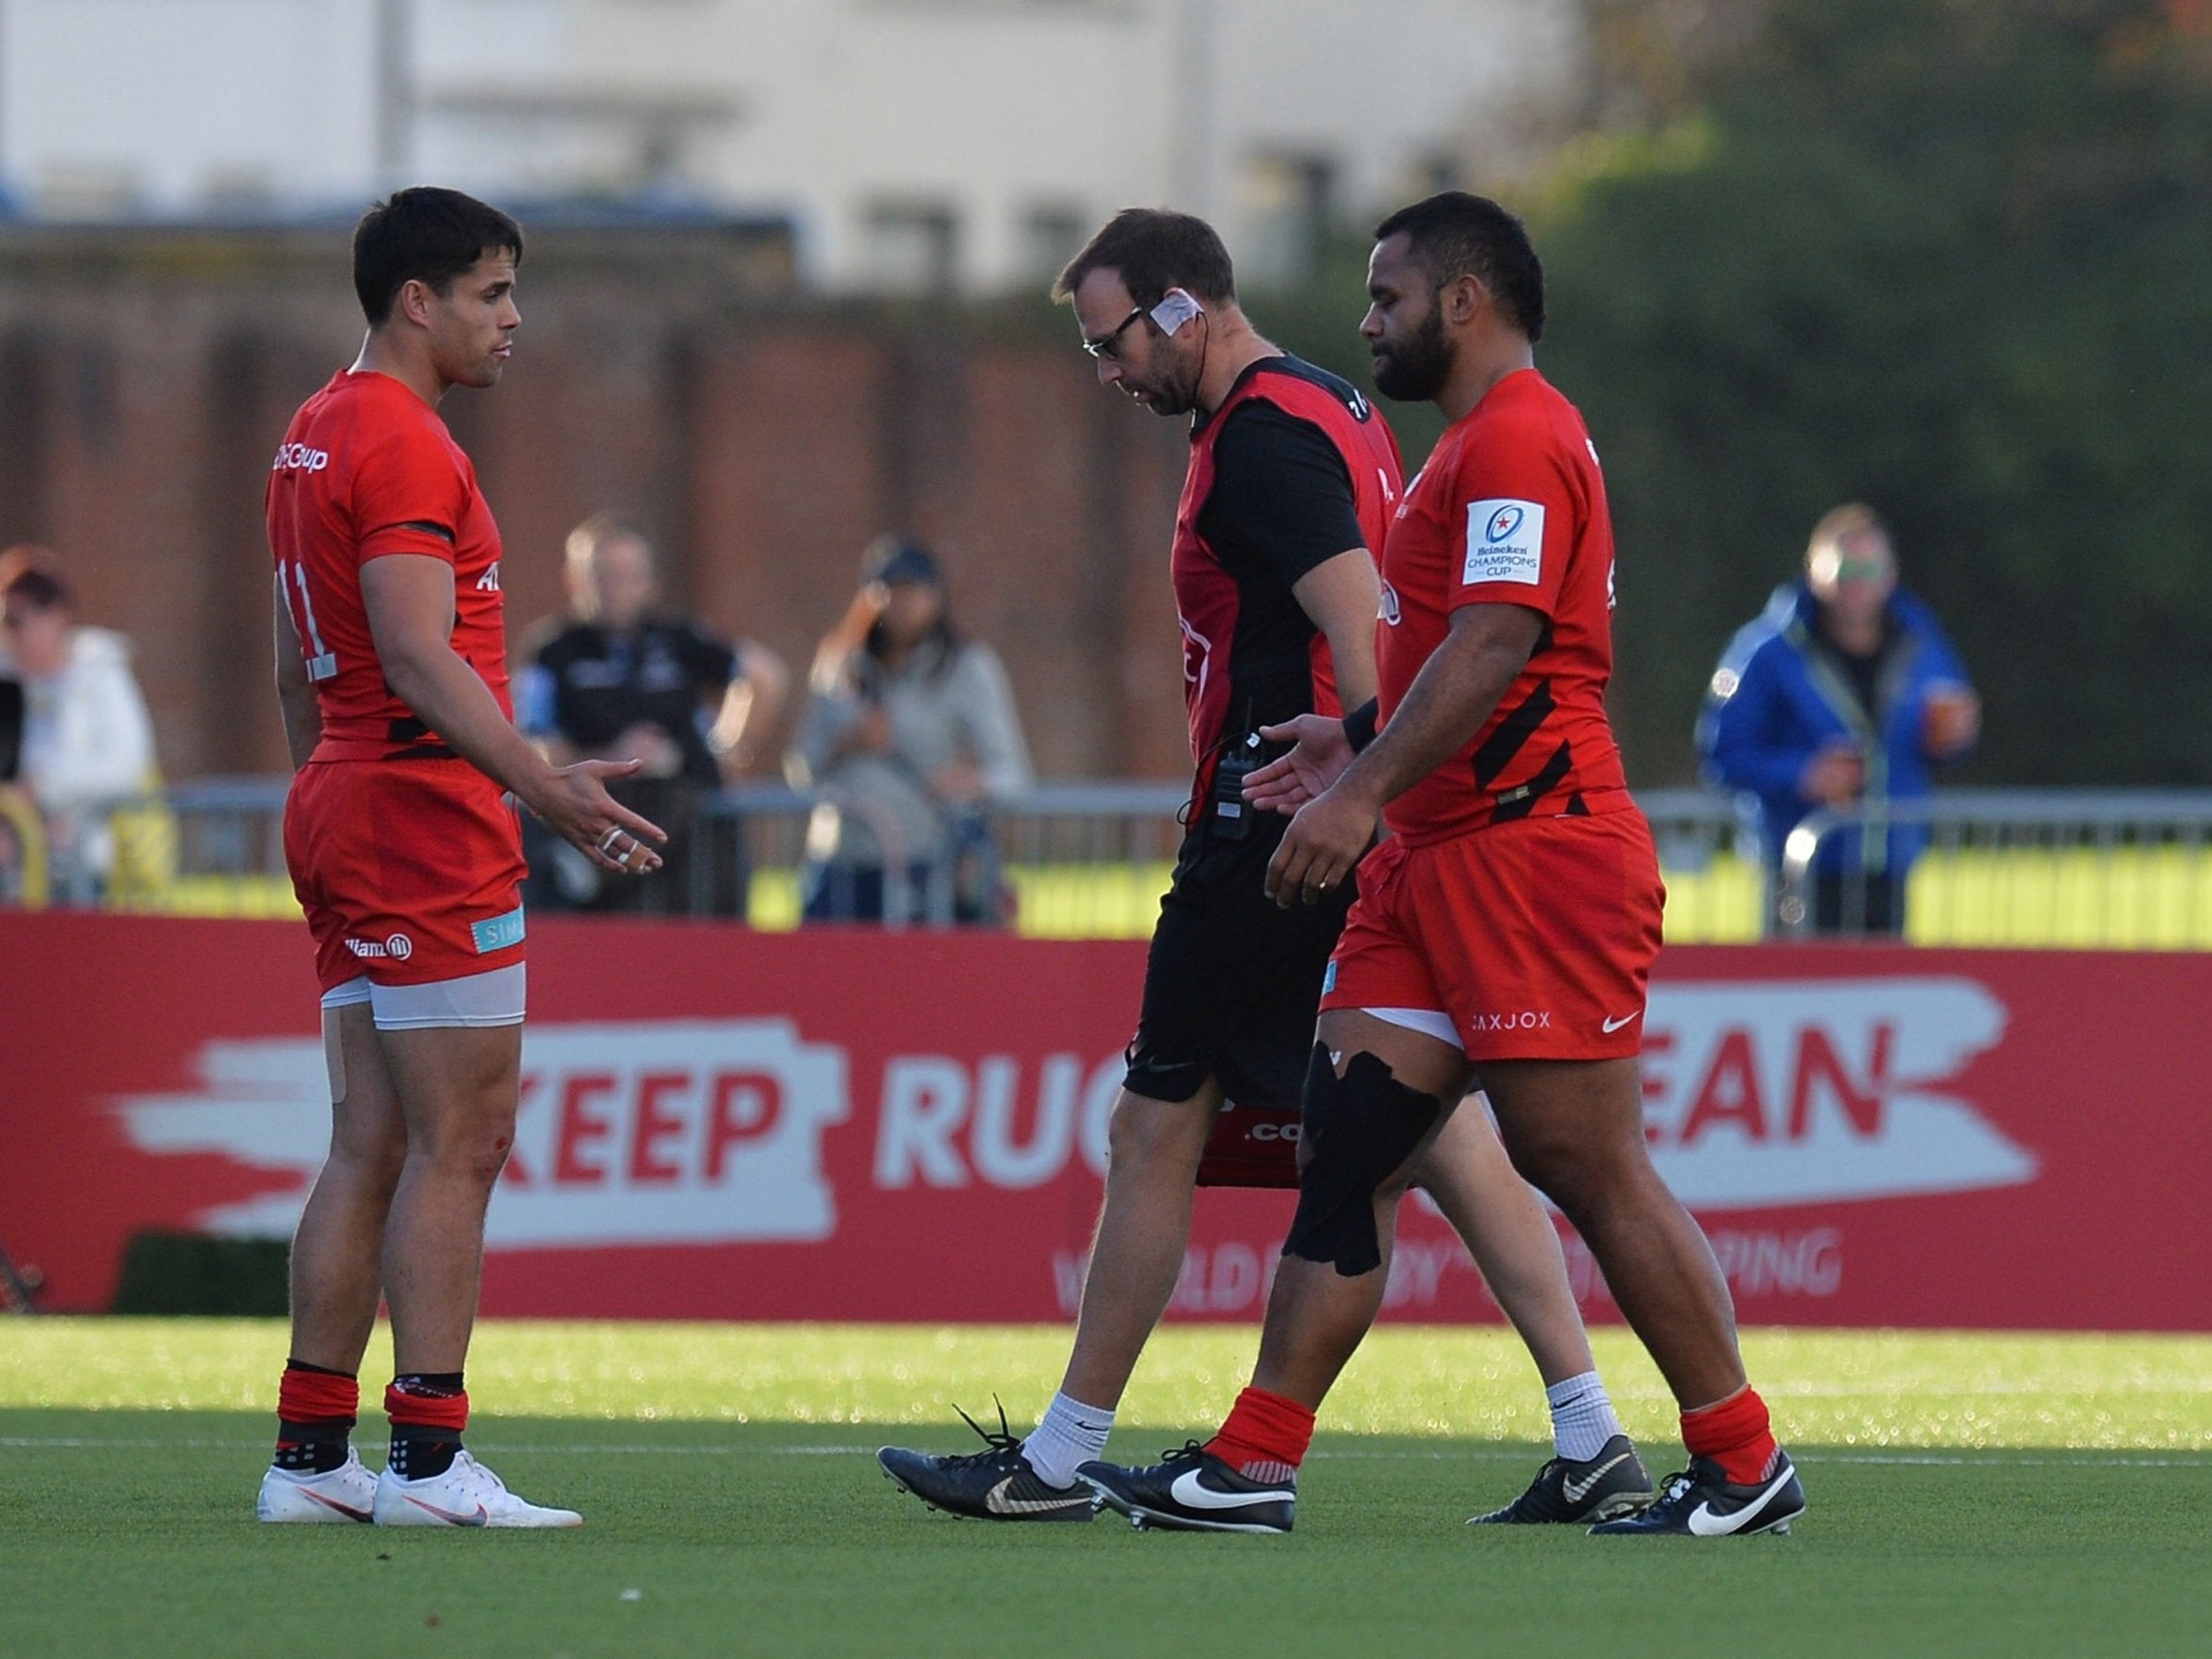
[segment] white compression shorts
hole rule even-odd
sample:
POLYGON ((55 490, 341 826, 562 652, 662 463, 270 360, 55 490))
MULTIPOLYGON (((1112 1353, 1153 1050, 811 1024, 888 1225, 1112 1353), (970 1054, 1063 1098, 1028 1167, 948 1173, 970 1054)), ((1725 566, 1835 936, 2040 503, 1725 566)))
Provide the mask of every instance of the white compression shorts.
POLYGON ((1356 1010, 1381 1021, 1431 1037, 1464 1053, 1464 1044, 1449 1015, 1441 1010, 1382 1007, 1356 1010))
POLYGON ((375 984, 362 974, 322 995, 321 1006, 327 1010, 370 1003, 375 1027, 385 1030, 444 1027, 483 1027, 520 1024, 523 1020, 526 998, 526 964, 516 963, 505 967, 445 981, 401 985, 375 984))

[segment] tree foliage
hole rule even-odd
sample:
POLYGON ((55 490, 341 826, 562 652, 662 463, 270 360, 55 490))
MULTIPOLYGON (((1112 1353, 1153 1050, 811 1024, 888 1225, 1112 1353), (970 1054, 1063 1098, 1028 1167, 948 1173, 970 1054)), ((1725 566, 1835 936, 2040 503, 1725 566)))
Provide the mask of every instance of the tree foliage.
POLYGON ((2201 0, 1771 0, 1761 8, 1702 8, 1709 35, 1674 40, 1668 75, 1652 76, 1649 31, 1621 81, 1658 80, 1636 128, 1584 142, 1530 205, 1553 289, 1546 371, 1584 409, 1605 459, 1621 549, 1617 713, 1635 775, 1648 783, 1689 776, 1688 726, 1719 646, 1794 567, 1813 519, 1843 499, 1869 499, 1892 522, 1908 580, 1936 605, 1979 679, 1990 709, 1977 779, 2021 783, 2202 784, 2212 767, 2212 586, 2204 580, 2212 525, 2212 405, 2200 381, 2212 354, 2212 5, 2201 0))

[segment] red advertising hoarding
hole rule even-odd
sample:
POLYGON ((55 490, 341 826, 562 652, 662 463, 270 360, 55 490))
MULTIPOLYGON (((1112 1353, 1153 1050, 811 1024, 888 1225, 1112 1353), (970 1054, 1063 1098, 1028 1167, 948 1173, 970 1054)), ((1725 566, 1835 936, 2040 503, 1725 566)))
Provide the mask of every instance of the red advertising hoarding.
MULTIPOLYGON (((1106 1124, 1143 974, 1143 945, 841 930, 772 936, 726 925, 534 920, 524 1093, 515 1153, 491 1211, 484 1306, 496 1316, 1054 1321, 1071 1315, 1101 1180, 1106 1124)), ((1712 1236, 1746 1323, 2212 1331, 2212 1286, 2194 1240, 2212 1233, 2212 1136, 2203 1081, 2212 1070, 2212 956, 1824 947, 1689 947, 1665 953, 1646 1016, 1646 1125, 1657 1163, 1712 1236)), ((304 930, 295 924, 0 913, 0 1245, 46 1271, 50 1308, 105 1306, 128 1240, 142 1228, 285 1236, 325 1149, 328 1100, 304 930)), ((1203 1192, 1174 1316, 1256 1318, 1293 1195, 1203 1192)), ((1386 1317, 1455 1322, 1498 1317, 1465 1253, 1434 1210, 1409 1206, 1386 1317)), ((1615 1317, 1585 1254, 1569 1239, 1576 1286, 1593 1318, 1615 1317)))

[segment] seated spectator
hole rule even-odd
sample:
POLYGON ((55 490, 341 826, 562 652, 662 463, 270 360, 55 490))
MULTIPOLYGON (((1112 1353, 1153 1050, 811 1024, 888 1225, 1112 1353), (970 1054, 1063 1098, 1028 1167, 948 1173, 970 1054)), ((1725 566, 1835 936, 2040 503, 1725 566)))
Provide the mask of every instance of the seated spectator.
POLYGON ((1029 787, 1031 776, 1027 752, 1003 665, 990 647, 963 639, 952 627, 942 572, 933 556, 918 542, 885 536, 863 559, 862 585, 843 617, 822 641, 813 661, 809 704, 787 764, 794 784, 823 794, 809 831, 803 914, 808 921, 892 920, 992 923, 1007 918, 982 808, 1029 787))
POLYGON ((53 890, 76 899, 97 898, 116 870, 117 844, 110 814, 159 788, 151 720, 129 664, 130 642, 113 631, 78 623, 71 589, 47 558, 35 551, 10 550, 16 572, 0 591, 0 634, 5 636, 16 696, 13 781, 0 784, 36 811, 44 827, 53 890))
POLYGON ((580 908, 743 914, 744 884, 742 855, 729 826, 712 839, 704 835, 700 803, 751 765, 764 732, 772 732, 781 718, 789 674, 777 655, 750 640, 732 644, 661 609, 655 547, 640 525, 611 513, 587 518, 568 537, 566 571, 570 611, 539 626, 523 645, 514 688, 518 723, 559 765, 588 757, 644 762, 641 773, 610 785, 616 798, 670 831, 664 868, 646 877, 603 882, 597 867, 564 843, 532 834, 532 897, 538 902, 580 908))
POLYGON ((1898 585, 1896 557, 1886 528, 1869 508, 1852 504, 1826 514, 1811 533, 1802 581, 1779 591, 1761 617, 1737 632, 1715 674, 1697 738, 1708 778, 1755 799, 1771 885, 1792 830, 1817 807, 1856 814, 1859 819, 1825 836, 1813 863, 1809 921, 1817 934, 1901 934, 1907 875, 1926 839, 1919 823, 1886 821, 1882 809, 1931 794, 1931 765, 1964 754, 1979 734, 1979 706, 1963 668, 1931 610, 1898 585))
MULTIPOLYGON (((8 629, 0 626, 0 787, 14 783, 19 775, 23 735, 23 695, 8 629)), ((23 543, 0 551, 0 595, 4 593, 19 574, 33 567, 39 550, 23 543)))

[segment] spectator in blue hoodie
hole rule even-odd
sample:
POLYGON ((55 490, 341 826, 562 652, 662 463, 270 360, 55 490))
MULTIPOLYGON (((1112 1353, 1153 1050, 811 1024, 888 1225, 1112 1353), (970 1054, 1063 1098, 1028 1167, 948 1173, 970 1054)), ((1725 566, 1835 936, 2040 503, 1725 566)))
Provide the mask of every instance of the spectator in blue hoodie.
POLYGON ((1861 815, 1824 838, 1813 864, 1809 920, 1818 934, 1901 933, 1906 876, 1926 838, 1919 824, 1884 821, 1883 807, 1929 796, 1932 766, 1964 754, 1979 734, 1979 705, 1958 657, 1929 608, 1898 586, 1896 557, 1887 529, 1871 509, 1856 503, 1831 510, 1813 527, 1802 581, 1779 590, 1763 614, 1736 632, 1717 668, 1697 735, 1707 778, 1756 799, 1771 886, 1791 830, 1818 807, 1861 815))

